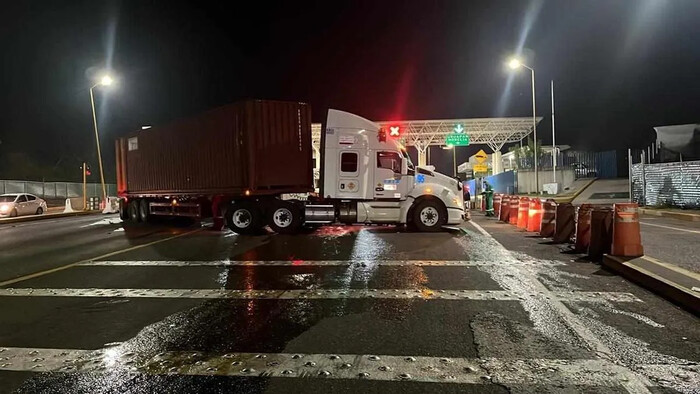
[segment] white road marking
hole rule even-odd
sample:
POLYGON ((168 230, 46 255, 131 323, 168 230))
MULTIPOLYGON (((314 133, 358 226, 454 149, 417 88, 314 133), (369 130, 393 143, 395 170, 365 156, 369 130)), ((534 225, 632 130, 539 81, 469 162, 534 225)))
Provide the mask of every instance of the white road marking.
MULTIPOLYGON (((570 329, 578 335, 590 349, 594 351, 598 356, 611 362, 617 361, 617 358, 610 348, 603 343, 584 323, 581 319, 572 312, 561 300, 554 297, 549 297, 547 303, 560 317, 570 329)), ((651 393, 647 387, 651 384, 647 378, 634 374, 631 370, 624 366, 619 366, 627 371, 630 377, 623 385, 628 392, 633 393, 651 393)), ((534 289, 545 294, 549 293, 553 294, 532 272, 514 267, 514 269, 519 271, 519 283, 526 283, 534 289)), ((469 222, 480 232, 489 238, 503 249, 503 253, 508 254, 512 253, 501 244, 489 233, 474 221, 469 222)))
MULTIPOLYGON (((131 352, 128 347, 116 346, 97 350, 28 348, 9 347, 0 349, 0 370, 13 371, 76 373, 100 374, 125 371, 131 374, 164 375, 308 378, 335 379, 357 379, 387 381, 408 381, 434 383, 475 384, 504 384, 543 385, 551 387, 566 385, 602 387, 622 386, 635 377, 624 368, 604 360, 580 359, 507 359, 485 358, 481 359, 438 357, 352 354, 256 353, 239 353, 213 354, 194 351, 164 352, 156 355, 131 352)), ((696 380, 698 374, 673 366, 660 366, 671 380, 683 375, 696 380)), ((643 365, 642 368, 651 369, 659 367, 655 365, 643 365)))
MULTIPOLYGON (((169 267, 188 267, 209 266, 218 267, 241 266, 351 266, 361 267, 365 266, 369 267, 384 266, 476 266, 474 267, 489 265, 502 264, 501 262, 495 261, 471 261, 449 260, 329 260, 286 260, 264 261, 238 261, 224 260, 202 261, 187 261, 147 260, 141 261, 137 260, 133 261, 90 261, 79 264, 82 266, 111 266, 115 267, 124 266, 146 266, 169 267)), ((535 266, 535 262, 522 261, 508 264, 531 265, 535 266)), ((549 264, 547 265, 562 264, 564 263, 538 262, 538 265, 549 264)))
POLYGON ((21 297, 87 297, 110 298, 178 298, 201 299, 352 299, 367 298, 390 299, 411 299, 415 298, 449 300, 482 300, 505 301, 522 301, 541 298, 573 302, 641 302, 637 297, 629 293, 611 292, 601 292, 567 291, 557 292, 545 291, 529 294, 517 294, 508 291, 494 290, 445 290, 423 289, 326 289, 304 290, 242 290, 220 289, 151 289, 53 288, 0 288, 0 296, 21 297))
POLYGON ((700 230, 696 230, 686 229, 675 227, 656 224, 640 221, 640 223, 645 225, 657 227, 674 230, 676 231, 687 232, 691 233, 700 234, 700 230))

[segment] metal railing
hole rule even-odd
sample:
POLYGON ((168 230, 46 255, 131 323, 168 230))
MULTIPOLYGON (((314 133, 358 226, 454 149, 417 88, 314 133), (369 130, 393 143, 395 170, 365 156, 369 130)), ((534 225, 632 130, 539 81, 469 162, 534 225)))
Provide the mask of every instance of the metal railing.
MULTIPOLYGON (((0 180, 0 194, 13 193, 27 193, 32 194, 44 199, 62 199, 76 197, 82 197, 83 191, 83 184, 76 182, 53 182, 31 181, 5 180, 0 180)), ((86 190, 87 197, 102 197, 102 191, 100 183, 88 183, 86 190)), ((116 196, 116 184, 105 184, 108 196, 116 196)))

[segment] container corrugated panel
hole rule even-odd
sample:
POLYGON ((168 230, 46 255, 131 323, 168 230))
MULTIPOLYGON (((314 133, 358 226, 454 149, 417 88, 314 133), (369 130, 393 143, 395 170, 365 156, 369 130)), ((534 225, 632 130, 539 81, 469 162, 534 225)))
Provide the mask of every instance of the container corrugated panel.
POLYGON ((632 169, 633 200, 641 205, 654 206, 673 206, 683 208, 700 208, 700 161, 648 164, 633 164, 632 169))
POLYGON ((117 165, 120 194, 238 194, 248 190, 255 194, 270 194, 280 192, 305 192, 313 189, 310 106, 302 103, 255 100, 250 100, 216 108, 198 116, 163 127, 156 127, 135 133, 117 141, 117 165))

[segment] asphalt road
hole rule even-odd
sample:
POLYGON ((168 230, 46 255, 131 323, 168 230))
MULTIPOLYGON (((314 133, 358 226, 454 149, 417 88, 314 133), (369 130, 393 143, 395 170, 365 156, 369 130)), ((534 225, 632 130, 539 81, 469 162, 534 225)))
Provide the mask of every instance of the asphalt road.
POLYGON ((696 392, 700 385, 700 319, 578 256, 560 252, 558 247, 477 214, 473 223, 465 223, 461 231, 431 234, 409 233, 394 227, 324 227, 294 236, 272 235, 248 237, 180 225, 123 226, 115 216, 77 217, 0 227, 0 392, 168 392, 285 393, 289 392, 378 393, 473 392, 696 392))
POLYGON ((693 272, 700 273, 700 222, 685 221, 671 218, 647 215, 641 215, 640 220, 641 226, 642 242, 645 249, 645 254, 665 262, 677 265, 693 272))

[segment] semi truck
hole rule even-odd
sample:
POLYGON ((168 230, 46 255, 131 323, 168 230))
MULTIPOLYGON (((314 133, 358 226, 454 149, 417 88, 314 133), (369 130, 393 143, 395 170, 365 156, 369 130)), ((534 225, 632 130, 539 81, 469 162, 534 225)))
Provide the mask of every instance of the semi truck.
POLYGON ((405 148, 389 129, 357 115, 334 109, 329 109, 321 134, 321 165, 318 189, 314 189, 311 131, 311 108, 305 103, 260 100, 248 100, 227 105, 169 125, 134 132, 116 140, 117 184, 122 220, 133 222, 147 222, 156 216, 178 216, 200 219, 212 216, 215 228, 221 229, 225 225, 238 234, 259 234, 266 226, 278 233, 295 233, 305 226, 335 224, 404 224, 419 231, 439 231, 446 225, 457 225, 465 219, 462 185, 459 180, 436 172, 432 166, 414 166, 405 148))

